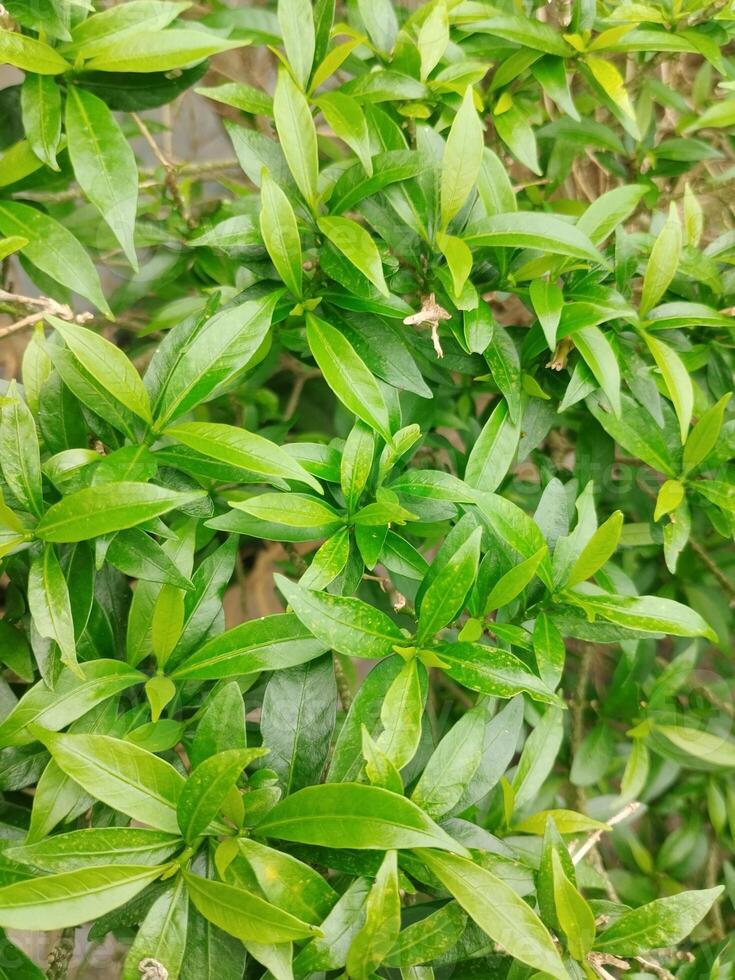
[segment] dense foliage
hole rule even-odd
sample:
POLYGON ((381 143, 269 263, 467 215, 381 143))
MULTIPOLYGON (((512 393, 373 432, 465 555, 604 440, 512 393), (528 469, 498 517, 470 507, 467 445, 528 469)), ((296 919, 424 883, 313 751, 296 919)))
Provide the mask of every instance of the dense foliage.
MULTIPOLYGON (((10 930, 63 930, 48 975, 64 977, 77 926, 91 922, 91 943, 111 934, 128 947, 123 979, 369 978, 734 978, 735 798, 730 605, 735 594, 735 416, 732 412, 735 264, 732 181, 735 113, 735 3, 694 1, 435 0, 418 7, 385 0, 283 0, 269 6, 134 0, 95 10, 84 0, 5 0, 0 38, 7 83, 0 93, 0 243, 4 362, 17 379, 0 383, 0 547, 4 616, 0 623, 0 926, 10 930), (193 103, 195 119, 220 113, 237 158, 177 161, 172 149, 180 106, 193 103)), ((11 943, 3 936, 0 976, 31 980, 45 974, 11 943)))

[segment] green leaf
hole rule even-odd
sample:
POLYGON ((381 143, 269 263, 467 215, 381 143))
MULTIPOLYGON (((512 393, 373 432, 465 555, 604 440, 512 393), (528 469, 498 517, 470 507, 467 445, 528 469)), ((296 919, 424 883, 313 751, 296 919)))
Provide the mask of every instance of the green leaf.
POLYGON ((538 158, 538 152, 535 134, 524 111, 511 100, 509 105, 507 101, 508 97, 505 92, 496 108, 493 120, 498 135, 518 160, 526 167, 538 176, 542 173, 538 158))
POLYGON ((10 255, 24 248, 28 243, 28 239, 20 236, 13 236, 0 239, 0 262, 10 255))
POLYGON ((141 923, 134 941, 127 954, 121 980, 139 980, 146 963, 156 962, 172 976, 180 975, 186 947, 188 914, 188 898, 183 877, 179 875, 172 885, 156 898, 141 923))
POLYGON ((371 235, 354 220, 340 216, 318 218, 318 227, 331 243, 386 297, 390 294, 384 278, 380 253, 371 235))
POLYGON ((402 777, 395 765, 372 737, 363 724, 362 729, 362 753, 365 763, 365 774, 371 785, 378 786, 402 796, 404 788, 402 777))
POLYGON ((72 67, 56 50, 44 42, 37 39, 7 30, 3 28, 0 32, 0 61, 21 69, 27 72, 31 72, 41 75, 56 75, 67 71, 72 67))
MULTIPOLYGON (((163 670, 182 633, 184 620, 184 596, 183 591, 169 585, 165 585, 158 591, 153 608, 150 627, 150 644, 159 670, 163 670)), ((170 694, 170 681, 161 689, 160 684, 153 684, 155 677, 146 686, 146 692, 150 703, 153 720, 157 720, 155 713, 159 708, 163 708, 168 701, 161 703, 163 697, 170 694)))
POLYGON ((134 153, 107 105, 96 96, 75 85, 70 85, 67 93, 65 119, 69 153, 76 180, 89 200, 93 203, 121 246, 133 270, 138 270, 134 239, 138 192, 138 174, 134 153))
POLYGON ((126 689, 145 680, 145 675, 116 660, 100 659, 79 664, 79 673, 63 671, 52 691, 42 680, 30 688, 0 724, 0 740, 3 745, 19 745, 31 743, 35 738, 29 730, 30 726, 37 725, 52 731, 58 731, 84 715, 97 705, 126 689))
POLYGON ((369 980, 391 950, 400 931, 401 921, 401 908, 397 864, 397 854, 395 850, 389 850, 384 857, 367 898, 365 922, 351 943, 346 964, 347 973, 356 980, 369 980))
POLYGON ((550 935, 539 918, 506 882, 492 873, 457 855, 436 854, 430 851, 422 851, 420 857, 458 902, 488 936, 516 959, 559 980, 566 980, 567 973, 550 935))
POLYGON ((563 726, 564 720, 562 711, 557 708, 549 708, 536 724, 532 733, 528 736, 522 749, 521 756, 512 781, 516 809, 521 809, 534 800, 551 773, 562 742, 564 731, 563 726))
MULTIPOLYGON (((479 509, 492 531, 501 541, 520 554, 522 558, 531 558, 544 548, 546 543, 539 527, 517 505, 497 494, 478 493, 476 498, 479 509)), ((538 575, 547 586, 552 589, 553 585, 548 560, 543 558, 539 566, 538 575)))
POLYGON ((299 954, 294 962, 294 969, 298 977, 320 970, 338 969, 344 966, 353 938, 359 931, 364 920, 364 909, 371 883, 367 878, 356 878, 350 884, 321 924, 322 936, 312 940, 299 954))
POLYGON ((609 435, 629 452, 664 474, 673 477, 678 474, 678 463, 664 432, 651 415, 628 395, 624 391, 621 395, 621 415, 618 419, 603 406, 595 395, 588 397, 587 403, 593 415, 609 435))
POLYGON ((604 333, 595 326, 587 326, 573 332, 571 338, 602 389, 606 395, 615 414, 620 417, 621 409, 620 389, 621 385, 620 372, 615 352, 604 333))
MULTIPOLYGON (((172 701, 176 694, 176 686, 170 678, 158 674, 149 678, 145 685, 145 693, 150 706, 152 723, 158 722, 165 707, 172 701)), ((163 659, 157 647, 156 638, 156 620, 154 615, 152 638, 153 650, 157 657, 159 667, 161 667, 163 659)), ((166 594, 163 589, 161 594, 166 594)))
POLYGON ((284 596, 298 618, 316 638, 328 648, 348 656, 368 658, 378 658, 390 655, 394 647, 405 643, 405 637, 397 626, 381 611, 356 598, 337 596, 309 590, 277 574, 274 579, 279 590, 284 596))
POLYGON ((91 330, 49 315, 45 318, 61 336, 69 349, 80 364, 98 383, 126 408, 145 421, 151 422, 151 412, 148 394, 138 372, 124 353, 117 346, 91 330))
POLYGON ((40 160, 52 169, 58 171, 59 167, 56 159, 61 137, 61 91, 51 76, 27 72, 21 91, 21 102, 24 132, 33 151, 40 160))
POLYGON ((667 219, 652 248, 645 272, 640 303, 641 316, 645 316, 662 298, 676 273, 680 259, 682 244, 682 233, 681 224, 676 204, 671 202, 667 219))
POLYGON ((454 620, 462 610, 467 596, 477 574, 482 534, 482 529, 478 526, 467 539, 460 545, 428 587, 421 602, 417 636, 417 642, 422 643, 429 639, 454 620))
POLYGON ((541 324, 549 349, 553 351, 556 346, 556 336, 564 303, 564 296, 562 291, 556 283, 545 279, 537 279, 530 284, 529 293, 535 312, 541 324))
POLYGON ((48 544, 32 558, 29 571, 28 592, 28 603, 34 625, 40 636, 53 640, 59 647, 62 662, 78 675, 80 670, 78 665, 73 621, 68 586, 60 565, 53 545, 48 544))
POLYGON ((76 926, 105 914, 129 901, 160 875, 162 869, 148 866, 108 866, 82 869, 14 883, 0 889, 0 926, 19 930, 60 929, 76 926))
POLYGON ((146 378, 151 375, 151 385, 156 385, 157 393, 152 399, 157 431, 202 402, 225 390, 248 366, 267 343, 274 308, 281 291, 275 291, 251 300, 241 301, 196 324, 191 334, 178 338, 178 327, 171 331, 152 359, 146 378))
POLYGON ((125 574, 137 579, 168 584, 178 589, 191 590, 193 586, 192 582, 180 571, 175 563, 162 547, 149 535, 138 527, 117 532, 110 543, 106 553, 107 561, 125 574))
POLYGON ((114 35, 112 40, 94 47, 91 59, 84 64, 85 70, 109 72, 167 72, 190 65, 219 52, 240 48, 247 44, 248 40, 229 40, 201 30, 172 29, 163 31, 148 31, 142 24, 136 33, 125 33, 114 35))
POLYGON ((706 621, 695 611, 675 601, 657 596, 617 596, 600 592, 582 593, 576 591, 568 594, 589 613, 596 615, 626 628, 655 633, 665 633, 676 636, 702 636, 716 643, 716 634, 706 621))
POLYGON ((401 657, 394 655, 380 661, 370 670, 357 692, 337 737, 326 778, 328 782, 356 780, 363 767, 363 747, 365 743, 364 733, 376 738, 380 730, 380 716, 384 698, 393 681, 401 669, 404 662, 401 657))
POLYGON ((373 176, 366 179, 363 166, 356 165, 348 170, 338 179, 330 199, 330 213, 339 213, 354 207, 361 201, 385 187, 415 177, 425 169, 423 161, 418 152, 404 149, 396 149, 377 154, 372 158, 373 168, 373 176))
POLYGON ((691 727, 671 725, 657 725, 655 727, 656 734, 662 736, 675 747, 688 756, 704 764, 701 768, 710 769, 731 769, 735 767, 735 743, 726 737, 691 727))
POLYGON ((375 439, 372 429, 357 419, 345 442, 340 464, 340 481, 348 512, 352 512, 356 507, 369 479, 372 467, 375 449, 375 439))
POLYGON ((485 603, 485 615, 508 604, 520 594, 534 577, 540 564, 548 554, 548 550, 545 545, 529 558, 517 564, 502 576, 493 586, 485 603))
POLYGON ((208 457, 219 460, 264 478, 295 480, 309 485, 319 493, 323 493, 320 483, 309 474, 303 467, 278 445, 258 435, 230 425, 206 422, 185 422, 165 429, 164 434, 208 457))
POLYGON ((294 83, 287 71, 280 69, 274 97, 274 118, 282 150, 297 186, 310 208, 315 209, 318 196, 317 184, 319 171, 316 132, 315 126, 307 100, 294 83))
POLYGON ((438 910, 411 924, 402 930, 387 960, 388 965, 405 969, 424 963, 429 963, 439 957, 457 943, 465 929, 467 922, 467 917, 463 909, 454 902, 448 902, 438 910))
POLYGON ((645 339, 663 378, 670 397, 674 405, 679 422, 682 445, 686 442, 694 406, 694 391, 691 378, 684 364, 676 352, 665 343, 649 333, 645 333, 645 339))
POLYGON ((658 521, 661 517, 674 511, 681 503, 684 497, 685 491, 683 484, 675 480, 667 480, 660 487, 656 500, 656 505, 654 515, 654 521, 658 521))
POLYGON ((201 914, 215 925, 244 942, 281 943, 312 937, 319 930, 260 898, 256 895, 242 889, 184 872, 187 891, 193 904, 201 914))
POLYGON ((267 752, 266 748, 235 748, 221 751, 217 754, 203 761, 194 769, 184 785, 178 798, 177 815, 179 826, 186 842, 191 844, 206 831, 221 809, 226 797, 237 781, 244 768, 254 760, 267 752))
POLYGON ((477 643, 460 642, 439 644, 432 648, 431 653, 436 656, 448 675, 466 687, 487 695, 509 698, 520 692, 528 693, 533 699, 544 703, 557 704, 559 700, 540 678, 529 670, 523 661, 507 651, 477 643))
POLYGON ((514 423, 519 423, 521 418, 522 376, 518 351, 509 333, 499 324, 495 322, 490 341, 483 353, 492 374, 493 380, 506 400, 509 414, 511 419, 514 423))
POLYGON ((625 913, 600 935, 596 942, 596 949, 622 956, 634 956, 647 953, 652 949, 674 946, 687 936, 704 917, 723 891, 723 886, 698 891, 690 891, 657 900, 625 913))
POLYGON ((391 429, 387 406, 381 389, 365 363, 342 333, 322 319, 307 313, 306 320, 307 340, 312 353, 328 385, 348 410, 379 432, 388 443, 392 440, 391 429))
POLYGON ((60 284, 75 291, 89 300, 106 315, 112 315, 101 288, 98 274, 90 258, 75 236, 64 226, 48 215, 32 206, 15 201, 1 201, 0 206, 0 232, 8 236, 21 236, 29 243, 22 248, 22 252, 34 266, 60 284))
POLYGON ((36 530, 38 537, 45 541, 62 542, 72 542, 84 540, 135 526, 176 508, 184 506, 205 496, 203 491, 180 492, 168 490, 153 484, 120 481, 81 489, 65 497, 46 511, 36 530))
POLYGON ((15 183, 36 172, 42 167, 42 163, 33 151, 27 140, 19 140, 7 149, 0 158, 2 165, 0 172, 0 186, 5 187, 15 183))
POLYGON ((420 76, 422 81, 426 81, 428 77, 441 60, 449 42, 449 22, 447 6, 445 0, 439 0, 430 7, 428 16, 424 19, 418 32, 417 45, 420 57, 420 76))
POLYGON ((277 9, 278 21, 281 31, 288 61, 296 79, 302 89, 306 88, 310 75, 314 58, 315 46, 315 28, 312 4, 307 0, 279 0, 277 9))
POLYGON ((496 154, 486 146, 483 151, 483 159, 478 181, 478 193, 487 215, 503 214, 517 210, 517 204, 514 190, 504 165, 496 154))
POLYGON ((573 565, 567 583, 570 588, 592 577, 611 558, 618 546, 622 531, 624 516, 621 511, 615 511, 594 533, 573 565))
POLYGON ((344 141, 356 154, 368 179, 373 176, 373 165, 367 120, 362 108, 357 100, 339 91, 331 91, 318 98, 317 104, 329 126, 337 137, 344 141))
POLYGON ((507 402, 503 400, 497 404, 471 449, 468 459, 464 479, 469 486, 486 492, 495 490, 504 479, 515 457, 520 437, 520 421, 514 422, 510 419, 507 402))
POLYGON ((581 119, 572 98, 566 73, 566 61, 562 58, 547 56, 533 63, 531 70, 533 75, 549 96, 566 115, 577 121, 581 119))
POLYGON ((239 676, 264 670, 282 669, 304 663, 321 655, 328 645, 315 638, 294 614, 277 614, 246 622, 204 643, 186 660, 172 671, 172 676, 183 679, 218 679, 239 676))
POLYGON ((441 218, 441 225, 444 229, 461 209, 471 192, 478 178, 483 158, 483 128, 474 106, 474 93, 472 86, 468 86, 459 109, 452 123, 442 160, 440 184, 441 218))
POLYGON ((267 766, 276 772, 287 795, 319 780, 324 768, 335 723, 337 692, 332 657, 328 655, 287 669, 274 672, 267 685, 261 711, 261 732, 263 743, 269 751, 267 766))
POLYGON ((337 899, 337 894, 318 871, 289 854, 269 847, 250 838, 240 838, 238 842, 239 855, 247 864, 268 901, 309 923, 318 924, 329 914, 337 899))
POLYGON ((289 289, 298 300, 302 297, 302 255, 300 237, 296 217, 288 197, 264 168, 261 178, 261 198, 260 229, 267 251, 278 273, 289 289))
POLYGON ((537 828, 536 832, 543 835, 539 867, 536 879, 536 889, 539 912, 543 921, 558 932, 560 928, 555 898, 554 855, 556 855, 570 883, 576 887, 576 875, 575 866, 563 839, 556 826, 551 812, 544 812, 543 817, 543 825, 537 828))
POLYGON ((567 877, 557 851, 553 850, 551 855, 553 871, 553 888, 556 911, 561 928, 566 936, 568 949, 574 959, 583 962, 594 942, 596 929, 594 913, 575 886, 567 877))
POLYGON ((232 106, 246 112, 262 115, 273 116, 273 102, 271 97, 266 93, 243 82, 230 82, 215 86, 201 86, 194 89, 197 94, 221 103, 232 106))
POLYGON ((394 46, 399 27, 393 3, 388 0, 358 0, 358 10, 372 42, 382 52, 389 53, 394 46))
POLYGON ((282 524, 289 527, 300 528, 325 528, 335 531, 343 522, 343 517, 330 505, 318 498, 303 494, 283 493, 263 493, 252 497, 244 501, 229 501, 231 506, 254 517, 259 520, 282 524))
POLYGON ((218 928, 198 912, 195 906, 190 901, 187 926, 187 939, 180 980, 220 980, 228 976, 240 976, 244 973, 247 953, 242 942, 218 928))
POLYGON ((18 395, 15 380, 9 384, 7 396, 0 400, 0 462, 5 483, 22 507, 35 516, 40 516, 43 508, 42 477, 39 445, 34 418, 27 404, 18 395))
POLYGON ((422 730, 422 721, 426 691, 426 678, 425 669, 417 662, 416 658, 411 658, 404 666, 395 678, 386 692, 380 714, 383 729, 377 741, 377 747, 399 772, 413 759, 420 742, 422 730))
POLYGON ((713 503, 724 511, 735 512, 735 487, 732 483, 716 480, 710 480, 706 481, 698 481, 695 485, 697 492, 713 503))
MULTIPOLYGON (((81 442, 81 432, 86 430, 83 412, 85 407, 98 416, 107 433, 106 423, 118 432, 125 434, 131 442, 140 438, 141 426, 135 416, 89 374, 66 346, 53 343, 44 343, 44 351, 52 363, 59 380, 53 379, 56 387, 55 398, 64 424, 56 438, 66 449, 71 442, 81 442)), ((112 435, 110 439, 117 441, 118 436, 112 435)))
POLYGON ((598 245, 606 239, 618 225, 634 212, 647 190, 646 186, 634 184, 616 188, 604 193, 594 201, 590 205, 577 221, 577 228, 587 234, 594 244, 598 245))
POLYGON ((17 946, 8 939, 4 932, 0 930, 0 961, 3 965, 0 969, 0 980, 45 980, 47 974, 39 967, 17 946))
POLYGON ((189 4, 185 2, 169 2, 169 0, 131 0, 123 6, 112 7, 95 13, 72 26, 72 36, 75 50, 84 52, 85 56, 95 45, 117 36, 126 31, 136 33, 141 23, 145 23, 146 28, 151 31, 162 29, 170 24, 179 14, 188 8, 189 4))
POLYGON ((492 16, 482 22, 482 32, 539 51, 561 57, 569 57, 572 50, 568 44, 553 27, 536 19, 517 15, 492 16))
POLYGON ((635 110, 625 86, 624 80, 617 67, 612 61, 589 54, 585 58, 585 63, 594 79, 607 96, 621 111, 625 115, 635 121, 635 110))
POLYGON ((466 712, 441 740, 428 761, 410 798, 434 819, 452 810, 461 798, 479 767, 483 753, 485 726, 487 718, 486 708, 481 705, 466 712))
POLYGON ((393 848, 429 847, 463 853, 464 849, 451 838, 418 807, 408 800, 381 788, 364 784, 344 782, 323 784, 307 787, 279 802, 256 827, 257 833, 269 837, 328 847, 383 850, 393 848))
POLYGON ((725 410, 733 394, 728 393, 709 409, 703 413, 696 424, 689 433, 683 450, 683 471, 685 475, 705 461, 716 445, 723 423, 725 410))
MULTIPOLYGON (((58 823, 67 818, 73 810, 80 808, 87 809, 91 802, 80 786, 71 780, 51 758, 36 785, 27 841, 31 843, 42 839, 48 835, 58 823)), ((118 705, 116 697, 112 696, 84 714, 70 725, 68 733, 96 733, 108 731, 114 720, 118 705)))
POLYGON ((43 740, 55 761, 63 771, 95 798, 111 807, 159 830, 174 833, 179 831, 176 808, 185 780, 173 766, 149 752, 129 742, 103 735, 64 735, 43 731, 43 740))
POLYGON ((534 212, 515 212, 508 214, 499 214, 485 218, 471 226, 463 236, 468 245, 481 247, 528 248, 551 254, 563 255, 604 266, 607 261, 595 248, 587 236, 576 227, 553 215, 534 212))
POLYGON ((471 271, 473 259, 470 249, 462 239, 442 232, 437 232, 436 238, 437 244, 446 259, 452 278, 452 286, 455 299, 460 298, 471 271))
POLYGON ((597 723, 585 737, 575 752, 569 779, 574 785, 586 787, 596 784, 605 774, 610 765, 614 751, 614 739, 612 730, 606 723, 597 723))
POLYGON ((480 300, 476 309, 464 311, 463 316, 464 337, 468 350, 472 353, 484 353, 493 339, 495 324, 489 306, 484 300, 480 300))
POLYGON ((117 827, 100 828, 90 827, 83 829, 55 835, 43 841, 8 848, 8 856, 12 852, 12 860, 52 873, 67 872, 91 866, 128 865, 157 866, 162 864, 183 845, 179 836, 143 828, 117 827))
POLYGON ((590 833, 594 831, 604 831, 612 829, 606 824, 575 811, 563 809, 553 809, 540 811, 514 824, 513 829, 521 833, 543 834, 550 818, 560 834, 590 833))
POLYGON ((238 684, 233 681, 223 685, 209 697, 207 705, 198 723, 188 754, 193 767, 225 750, 246 748, 246 724, 243 697, 238 684))

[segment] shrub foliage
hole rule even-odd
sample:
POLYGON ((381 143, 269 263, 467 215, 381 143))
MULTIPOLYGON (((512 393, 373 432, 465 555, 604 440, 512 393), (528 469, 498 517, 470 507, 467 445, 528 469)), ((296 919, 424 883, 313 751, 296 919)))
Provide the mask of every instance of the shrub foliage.
MULTIPOLYGON (((441 0, 403 6, 388 0, 282 0, 275 6, 135 0, 95 10, 83 2, 5 0, 0 44, 11 83, 1 91, 0 221, 5 349, 22 353, 22 371, 0 389, 0 548, 5 617, 0 621, 0 926, 12 930, 66 930, 51 967, 62 976, 74 927, 91 922, 92 941, 112 933, 128 946, 123 978, 465 978, 732 978, 735 808, 730 602, 735 594, 732 380, 735 237, 732 226, 735 7, 731 1, 441 0), (176 161, 171 150, 182 103, 200 120, 219 112, 237 158, 176 161)), ((0 975, 36 978, 43 973, 4 937, 0 975)))

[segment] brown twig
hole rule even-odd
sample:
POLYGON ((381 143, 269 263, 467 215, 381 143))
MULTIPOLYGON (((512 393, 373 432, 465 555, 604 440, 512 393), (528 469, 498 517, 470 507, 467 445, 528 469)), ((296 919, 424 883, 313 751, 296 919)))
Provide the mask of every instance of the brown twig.
POLYGON ((641 956, 635 956, 634 960, 661 980, 675 980, 673 974, 667 969, 660 964, 652 960, 650 960, 641 956))
POLYGON ((0 328, 0 340, 25 328, 33 325, 49 314, 55 315, 65 320, 82 323, 92 318, 92 314, 86 313, 75 315, 73 311, 68 305, 59 303, 48 297, 30 297, 5 291, 0 288, 0 302, 6 302, 22 307, 33 307, 37 310, 8 325, 0 328))
MULTIPOLYGON (((573 853, 572 858, 574 865, 578 864, 587 853, 593 849, 606 832, 606 828, 600 828, 588 836, 573 853)), ((612 827, 623 821, 632 815, 641 807, 641 803, 633 800, 606 822, 608 827, 612 827)))
POLYGON ((180 191, 177 181, 177 166, 166 157, 156 142, 142 118, 136 113, 132 111, 131 116, 154 155, 165 171, 165 185, 176 208, 187 225, 193 227, 193 222, 180 191))
MULTIPOLYGON (((237 160, 224 159, 220 160, 184 163, 176 168, 179 177, 183 176, 196 178, 216 175, 241 170, 240 166, 237 160)), ((12 198, 31 201, 39 203, 64 203, 82 198, 84 194, 79 187, 72 187, 59 191, 19 191, 12 194, 12 198)), ((155 171, 149 168, 139 168, 139 175, 142 179, 139 185, 140 190, 146 190, 159 186, 162 180, 155 178, 155 171)))
POLYGON ((338 654, 334 653, 333 658, 334 672, 338 695, 344 712, 348 712, 353 702, 353 696, 351 688, 338 654))
MULTIPOLYGON (((573 758, 577 755, 581 747, 584 737, 584 709, 586 705, 586 690, 590 674, 592 657, 594 653, 594 647, 585 643, 582 648, 577 683, 574 694, 570 700, 571 746, 573 758)), ((577 801, 578 809, 583 810, 586 802, 586 796, 582 787, 577 787, 577 801)))
MULTIPOLYGON (((712 840, 710 846, 706 868, 706 887, 711 888, 715 887, 718 883, 721 860, 719 848, 716 840, 712 840)), ((726 937, 727 931, 719 902, 715 901, 710 911, 709 917, 712 928, 714 941, 719 942, 726 937)))
POLYGON ((63 930, 60 938, 49 954, 46 975, 50 980, 66 980, 75 945, 75 928, 68 928, 63 930))
POLYGON ((707 553, 700 543, 696 539, 690 538, 689 543, 692 549, 706 567, 717 580, 720 585, 728 592, 731 597, 735 597, 735 584, 717 565, 707 553))

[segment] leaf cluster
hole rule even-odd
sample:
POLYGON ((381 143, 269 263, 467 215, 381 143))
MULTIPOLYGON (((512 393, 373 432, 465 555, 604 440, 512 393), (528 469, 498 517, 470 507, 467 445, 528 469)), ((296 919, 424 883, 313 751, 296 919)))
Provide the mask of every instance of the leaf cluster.
MULTIPOLYGON (((732 210, 735 4, 694 0, 532 2, 431 0, 417 7, 386 0, 284 0, 259 6, 132 0, 111 6, 7 0, 0 25, 0 56, 23 80, 0 91, 0 309, 11 314, 0 339, 32 328, 16 379, 0 383, 0 665, 0 928, 68 931, 91 921, 91 940, 112 934, 127 946, 122 980, 135 980, 153 967, 173 980, 495 977, 516 980, 640 977, 723 980, 734 975, 735 865, 732 608, 735 592, 734 239, 732 210), (171 154, 180 106, 222 113, 234 159, 177 162, 171 154), (248 44, 268 69, 251 82, 232 81, 227 61, 248 44), (22 275, 33 296, 12 292, 22 275)), ((3 956, 33 978, 44 974, 0 932, 3 956)))

